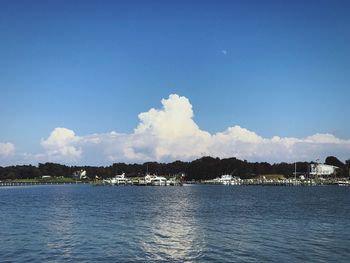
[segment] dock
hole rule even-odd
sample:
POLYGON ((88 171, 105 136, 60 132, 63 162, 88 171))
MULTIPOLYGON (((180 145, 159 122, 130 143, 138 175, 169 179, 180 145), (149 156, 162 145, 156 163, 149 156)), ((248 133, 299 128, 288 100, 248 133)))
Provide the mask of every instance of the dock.
POLYGON ((0 182, 0 187, 20 186, 24 186, 47 185, 61 185, 78 184, 88 184, 88 182, 0 182))

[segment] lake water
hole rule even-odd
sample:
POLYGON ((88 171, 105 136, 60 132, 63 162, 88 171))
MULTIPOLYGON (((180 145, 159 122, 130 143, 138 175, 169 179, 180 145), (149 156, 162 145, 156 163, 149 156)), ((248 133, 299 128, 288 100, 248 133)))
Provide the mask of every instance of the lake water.
POLYGON ((350 262, 350 187, 325 186, 311 187, 280 187, 195 185, 179 187, 95 187, 88 185, 60 185, 54 186, 0 187, 0 262, 350 262))

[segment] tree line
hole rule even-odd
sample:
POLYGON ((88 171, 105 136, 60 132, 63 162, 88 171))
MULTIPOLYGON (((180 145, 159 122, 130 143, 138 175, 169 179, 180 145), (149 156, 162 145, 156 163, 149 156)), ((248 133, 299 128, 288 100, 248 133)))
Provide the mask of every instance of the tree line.
MULTIPOLYGON (((207 156, 190 162, 177 161, 169 163, 148 162, 141 164, 137 164, 115 163, 109 166, 69 166, 61 164, 46 162, 48 163, 39 163, 38 166, 28 165, 21 165, 2 167, 0 165, 0 180, 27 179, 39 178, 45 175, 49 175, 53 177, 69 177, 75 172, 81 170, 86 170, 88 177, 92 179, 97 176, 100 178, 108 178, 123 172, 129 177, 143 176, 147 173, 169 176, 184 174, 186 180, 203 180, 212 179, 225 174, 230 174, 234 176, 238 176, 243 179, 255 177, 259 175, 274 174, 280 174, 288 177, 293 175, 295 167, 295 163, 286 163, 284 162, 271 164, 266 162, 250 162, 234 158, 229 158, 221 159, 207 156)), ((339 167, 337 171, 337 176, 342 177, 349 177, 350 159, 344 163, 332 155, 326 158, 325 163, 339 167)), ((297 162, 296 164, 298 173, 303 173, 308 174, 311 162, 297 162)))

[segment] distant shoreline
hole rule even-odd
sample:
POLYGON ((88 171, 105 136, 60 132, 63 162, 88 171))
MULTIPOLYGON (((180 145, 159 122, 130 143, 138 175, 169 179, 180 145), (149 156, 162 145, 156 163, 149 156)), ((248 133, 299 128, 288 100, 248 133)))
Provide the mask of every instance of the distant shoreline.
MULTIPOLYGON (((128 177, 132 178, 145 176, 147 174, 152 174, 164 176, 180 176, 186 181, 197 181, 210 180, 226 174, 239 177, 242 179, 253 179, 258 176, 271 175, 280 175, 286 178, 294 178, 295 173, 298 176, 304 175, 306 179, 311 171, 312 165, 319 163, 315 162, 276 163, 272 164, 264 162, 250 162, 233 157, 223 159, 207 156, 195 160, 186 162, 182 161, 176 161, 169 163, 148 162, 141 164, 137 164, 115 163, 108 166, 71 166, 55 163, 39 163, 38 166, 28 165, 18 165, 14 166, 0 167, 0 181, 13 180, 36 180, 39 178, 50 177, 55 180, 62 178, 70 177, 71 182, 75 182, 80 171, 87 171, 83 174, 91 180, 98 178, 105 179, 112 178, 116 175, 123 173, 128 177)), ((338 167, 332 176, 335 178, 341 178, 350 177, 350 159, 343 162, 333 156, 328 156, 323 163, 338 167)))
MULTIPOLYGON (((250 186, 328 186, 350 186, 350 180, 346 178, 332 178, 326 179, 322 178, 318 180, 313 179, 307 180, 294 179, 274 180, 250 179, 246 179, 238 181, 226 182, 225 183, 212 180, 204 181, 183 181, 180 185, 213 185, 227 187, 250 186)), ((122 185, 106 185, 101 182, 103 181, 72 181, 68 182, 58 181, 32 181, 26 180, 28 181, 8 181, 0 182, 0 187, 32 186, 49 185, 67 185, 88 184, 92 186, 103 186, 122 187, 141 186, 133 183, 122 185)), ((141 185, 144 186, 152 186, 150 185, 141 185)), ((157 187, 163 187, 162 185, 157 187)))

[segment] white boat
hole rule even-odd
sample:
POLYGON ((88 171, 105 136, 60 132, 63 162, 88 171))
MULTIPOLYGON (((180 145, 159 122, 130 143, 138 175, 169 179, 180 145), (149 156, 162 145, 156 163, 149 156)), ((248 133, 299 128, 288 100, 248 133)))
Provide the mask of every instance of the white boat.
POLYGON ((222 175, 220 179, 218 180, 224 185, 229 185, 231 184, 232 176, 233 175, 231 175, 225 174, 227 175, 222 175))
POLYGON ((336 184, 339 186, 350 186, 350 181, 342 180, 341 181, 337 181, 336 184))
POLYGON ((167 181, 165 177, 158 176, 154 176, 156 177, 152 178, 152 185, 157 186, 165 186, 167 185, 167 181))
POLYGON ((144 181, 146 185, 151 185, 152 183, 153 178, 157 177, 153 175, 153 176, 149 174, 146 174, 145 178, 144 176, 144 181))
POLYGON ((166 185, 171 186, 177 186, 182 185, 181 181, 177 180, 177 178, 175 177, 171 178, 170 178, 166 181, 166 185))
POLYGON ((204 183, 210 184, 214 184, 231 185, 240 185, 241 183, 241 179, 238 177, 233 177, 233 176, 229 174, 225 174, 220 177, 210 180, 209 180, 204 181, 204 183))
POLYGON ((125 173, 121 173, 123 174, 117 175, 114 177, 110 179, 106 179, 102 181, 106 184, 115 185, 123 185, 127 184, 128 180, 125 177, 125 173))

